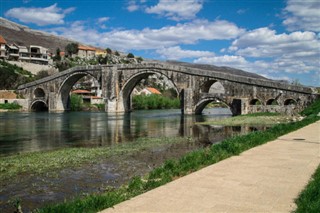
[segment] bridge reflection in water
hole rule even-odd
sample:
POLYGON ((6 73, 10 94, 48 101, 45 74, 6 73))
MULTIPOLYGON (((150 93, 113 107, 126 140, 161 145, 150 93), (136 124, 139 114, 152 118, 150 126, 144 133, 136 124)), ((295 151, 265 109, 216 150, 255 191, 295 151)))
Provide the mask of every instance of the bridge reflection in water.
POLYGON ((59 113, 6 113, 0 114, 1 121, 0 126, 0 156, 8 155, 25 152, 57 149, 65 147, 86 147, 109 146, 119 143, 130 142, 141 137, 191 137, 195 138, 203 144, 214 143, 232 135, 244 133, 250 130, 246 127, 227 127, 196 124, 199 122, 216 118, 221 118, 232 115, 228 109, 218 108, 220 109, 210 109, 214 111, 209 115, 181 115, 180 110, 162 110, 136 111, 131 113, 119 114, 109 114, 102 112, 81 112, 59 113))

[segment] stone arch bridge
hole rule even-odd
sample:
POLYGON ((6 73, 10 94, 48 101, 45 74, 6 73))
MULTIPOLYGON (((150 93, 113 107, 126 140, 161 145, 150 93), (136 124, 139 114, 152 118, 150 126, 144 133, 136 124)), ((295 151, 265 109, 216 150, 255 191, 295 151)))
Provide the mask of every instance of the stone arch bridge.
POLYGON ((279 82, 261 78, 233 74, 221 71, 201 69, 197 68, 158 62, 160 63, 150 63, 123 65, 110 65, 88 66, 75 67, 42 79, 26 84, 19 86, 18 93, 23 96, 28 100, 28 110, 31 111, 39 106, 47 107, 50 112, 55 111, 64 111, 69 110, 69 95, 73 86, 78 80, 87 75, 91 76, 99 82, 102 89, 102 96, 105 102, 105 108, 106 112, 127 112, 131 110, 131 93, 134 88, 142 79, 146 78, 150 75, 159 74, 166 77, 174 86, 180 98, 182 113, 189 114, 200 114, 206 105, 213 101, 220 101, 228 105, 231 111, 234 115, 251 113, 256 112, 272 112, 293 113, 301 110, 314 100, 315 96, 311 88, 284 84, 279 82))

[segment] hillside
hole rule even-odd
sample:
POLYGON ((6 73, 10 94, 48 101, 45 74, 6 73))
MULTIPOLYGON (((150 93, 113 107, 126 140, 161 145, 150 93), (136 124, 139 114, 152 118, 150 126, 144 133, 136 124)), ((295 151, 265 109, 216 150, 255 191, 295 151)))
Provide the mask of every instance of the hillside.
MULTIPOLYGON (((31 29, 30 28, 10 21, 6 19, 0 17, 0 34, 5 38, 8 43, 15 43, 18 45, 22 45, 27 46, 32 45, 39 45, 50 49, 53 54, 58 47, 63 51, 66 45, 72 42, 77 42, 65 38, 53 35, 48 33, 35 30, 31 29)), ((212 65, 198 64, 188 63, 176 61, 166 61, 169 63, 176 65, 198 68, 199 69, 209 70, 215 72, 220 72, 248 77, 254 78, 267 79, 257 74, 229 67, 220 67, 212 65)), ((127 61, 125 54, 124 54, 120 57, 112 55, 111 61, 114 65, 114 63, 124 63, 123 60, 127 61)), ((145 60, 148 61, 157 61, 155 60, 145 60)))
POLYGON ((48 33, 35 30, 33 30, 27 27, 10 21, 1 17, 0 18, 0 33, 10 45, 10 43, 15 43, 22 46, 39 45, 44 47, 49 48, 50 52, 54 53, 57 48, 64 50, 65 46, 69 43, 74 42, 74 41, 61 37, 53 35, 48 33))

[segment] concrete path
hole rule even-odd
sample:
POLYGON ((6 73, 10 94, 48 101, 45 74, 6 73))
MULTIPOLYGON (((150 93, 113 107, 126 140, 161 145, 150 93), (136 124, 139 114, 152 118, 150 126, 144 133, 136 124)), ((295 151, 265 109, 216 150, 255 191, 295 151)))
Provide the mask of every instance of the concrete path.
POLYGON ((307 183, 317 167, 320 163, 320 122, 318 122, 281 137, 276 140, 249 150, 243 153, 239 156, 235 156, 210 166, 141 195, 119 204, 111 208, 104 210, 103 213, 116 212, 231 212, 290 212, 296 208, 294 200, 307 183))

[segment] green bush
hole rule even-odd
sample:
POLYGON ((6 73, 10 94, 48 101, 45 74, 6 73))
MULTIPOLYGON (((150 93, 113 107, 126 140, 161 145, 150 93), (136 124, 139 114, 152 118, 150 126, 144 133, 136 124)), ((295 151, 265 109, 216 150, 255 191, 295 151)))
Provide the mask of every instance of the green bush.
POLYGON ((162 95, 153 94, 151 95, 139 95, 133 96, 133 108, 136 109, 162 109, 179 108, 180 106, 180 100, 177 98, 174 99, 162 96, 162 95))
POLYGON ((71 93, 70 100, 70 104, 71 102, 70 108, 71 106, 71 111, 78 111, 82 110, 83 104, 83 100, 81 96, 80 95, 72 94, 71 93))
POLYGON ((11 64, 4 61, 0 60, 0 89, 16 89, 19 85, 24 84, 30 82, 34 80, 33 75, 29 72, 15 65, 11 65, 11 64))
POLYGON ((16 103, 3 103, 5 104, 0 104, 0 109, 19 109, 23 107, 16 103))

